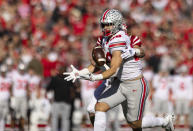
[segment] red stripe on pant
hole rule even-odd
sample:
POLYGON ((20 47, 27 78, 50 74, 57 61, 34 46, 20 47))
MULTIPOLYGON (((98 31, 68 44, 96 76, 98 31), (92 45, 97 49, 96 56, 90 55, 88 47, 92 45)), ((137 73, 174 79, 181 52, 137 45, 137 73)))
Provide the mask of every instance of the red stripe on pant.
POLYGON ((145 103, 146 91, 146 84, 144 78, 142 78, 143 89, 144 87, 143 92, 142 101, 141 102, 139 115, 138 120, 141 120, 143 111, 143 108, 145 103))

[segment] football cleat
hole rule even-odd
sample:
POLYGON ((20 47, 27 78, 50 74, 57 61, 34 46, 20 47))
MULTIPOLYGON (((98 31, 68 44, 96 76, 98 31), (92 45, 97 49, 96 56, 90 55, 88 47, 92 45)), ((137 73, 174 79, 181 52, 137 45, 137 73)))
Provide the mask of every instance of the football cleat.
POLYGON ((168 114, 165 118, 167 125, 166 123, 165 130, 168 131, 174 131, 174 127, 173 123, 175 119, 175 115, 173 114, 168 114))

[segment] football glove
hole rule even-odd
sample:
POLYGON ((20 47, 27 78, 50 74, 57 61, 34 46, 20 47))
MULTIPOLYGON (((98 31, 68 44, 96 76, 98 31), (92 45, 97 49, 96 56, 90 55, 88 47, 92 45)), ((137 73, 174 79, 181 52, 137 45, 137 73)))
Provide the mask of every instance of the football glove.
POLYGON ((127 59, 134 56, 135 54, 135 49, 133 48, 129 48, 131 49, 127 49, 122 53, 124 54, 121 54, 122 59, 127 59))
POLYGON ((72 80, 73 84, 79 76, 78 73, 79 75, 78 71, 79 72, 73 65, 71 65, 72 71, 70 72, 64 72, 63 75, 69 75, 63 79, 67 81, 68 81, 72 80))
POLYGON ((63 79, 68 81, 72 80, 73 84, 75 82, 77 78, 81 78, 88 77, 88 76, 90 73, 88 69, 86 68, 85 68, 81 70, 80 71, 76 69, 73 65, 71 65, 72 71, 70 72, 64 72, 63 75, 69 75, 63 79))

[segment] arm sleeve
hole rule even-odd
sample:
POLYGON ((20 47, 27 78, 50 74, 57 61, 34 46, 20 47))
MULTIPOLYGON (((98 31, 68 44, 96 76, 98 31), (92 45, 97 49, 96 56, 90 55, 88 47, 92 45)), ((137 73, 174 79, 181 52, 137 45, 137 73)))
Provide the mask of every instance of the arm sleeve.
POLYGON ((142 44, 140 39, 138 38, 140 37, 134 36, 132 35, 130 39, 131 43, 131 47, 135 47, 133 46, 138 45, 140 48, 142 44))
POLYGON ((102 36, 99 36, 96 43, 97 46, 101 46, 102 36))

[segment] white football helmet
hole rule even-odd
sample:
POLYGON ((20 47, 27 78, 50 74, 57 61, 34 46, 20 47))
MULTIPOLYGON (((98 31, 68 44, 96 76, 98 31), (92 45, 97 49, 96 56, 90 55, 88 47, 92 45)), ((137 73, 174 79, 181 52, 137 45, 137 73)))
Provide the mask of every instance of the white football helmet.
POLYGON ((0 72, 7 72, 7 66, 5 65, 1 65, 0 68, 0 72))
POLYGON ((100 19, 100 24, 102 28, 102 30, 105 36, 110 36, 116 33, 120 30, 122 29, 123 17, 121 13, 119 13, 121 12, 115 9, 107 9, 103 14, 100 19), (105 30, 104 27, 106 25, 113 25, 113 29, 111 30, 105 30))
POLYGON ((19 63, 18 68, 19 70, 24 71, 26 68, 25 64, 21 63, 19 63))

